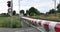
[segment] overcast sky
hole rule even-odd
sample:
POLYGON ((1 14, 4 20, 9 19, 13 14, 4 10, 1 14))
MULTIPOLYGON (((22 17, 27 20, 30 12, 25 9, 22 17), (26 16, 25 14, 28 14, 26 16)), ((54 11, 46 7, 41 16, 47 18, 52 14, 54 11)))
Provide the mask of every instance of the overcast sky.
MULTIPOLYGON (((54 8, 54 2, 51 0, 20 0, 20 9, 21 11, 22 9, 26 11, 27 10, 31 7, 33 7, 37 8, 40 12, 44 13, 49 11, 50 9, 54 8)), ((9 0, 0 0, 0 13, 7 13, 8 6, 7 8, 7 1, 9 0)), ((19 8, 18 3, 19 0, 13 0, 13 10, 16 10, 17 13, 19 13, 18 6, 19 8)), ((56 4, 60 3, 59 2, 59 0, 55 0, 57 1, 56 4)))

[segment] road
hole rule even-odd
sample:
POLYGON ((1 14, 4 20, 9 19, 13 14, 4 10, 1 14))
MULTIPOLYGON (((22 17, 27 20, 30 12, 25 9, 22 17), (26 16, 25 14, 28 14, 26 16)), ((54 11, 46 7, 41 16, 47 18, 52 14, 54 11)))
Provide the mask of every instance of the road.
POLYGON ((0 32, 40 32, 40 31, 34 28, 0 28, 0 32))

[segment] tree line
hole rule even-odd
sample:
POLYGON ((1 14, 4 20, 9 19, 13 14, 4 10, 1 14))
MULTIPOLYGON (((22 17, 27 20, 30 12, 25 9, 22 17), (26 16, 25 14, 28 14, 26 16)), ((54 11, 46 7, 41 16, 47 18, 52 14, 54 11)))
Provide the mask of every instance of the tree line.
POLYGON ((48 13, 47 11, 46 13, 51 14, 60 13, 60 2, 57 6, 57 10, 55 9, 50 9, 48 13))
MULTIPOLYGON (((20 14, 21 13, 26 16, 29 15, 30 16, 34 16, 43 14, 44 16, 44 13, 42 13, 37 9, 33 7, 31 7, 28 11, 27 9, 25 14, 24 11, 25 10, 20 10, 20 14)), ((57 10, 55 9, 50 9, 48 13, 47 11, 46 14, 53 14, 60 13, 60 2, 57 6, 57 10)))
MULTIPOLYGON (((1 13, 0 16, 11 16, 7 13, 1 13)), ((15 15, 17 15, 15 10, 13 11, 12 12, 13 17, 15 15)))
MULTIPOLYGON (((20 10, 20 13, 24 15, 25 16, 37 16, 42 14, 43 15, 45 14, 43 13, 42 13, 37 9, 34 7, 29 8, 28 11, 27 9, 25 14, 24 10, 20 10)), ((51 14, 60 13, 60 2, 57 6, 57 10, 55 9, 50 9, 48 13, 47 11, 46 14, 51 14)), ((16 11, 14 10, 12 14, 12 15, 16 15, 16 11)), ((5 15, 6 15, 6 13, 2 13, 5 15)), ((7 14, 8 16, 8 13, 7 14)))
POLYGON ((40 15, 40 13, 36 8, 32 7, 28 10, 27 9, 25 14, 24 11, 25 10, 20 10, 20 13, 24 15, 25 16, 29 16, 27 15, 32 16, 40 15))

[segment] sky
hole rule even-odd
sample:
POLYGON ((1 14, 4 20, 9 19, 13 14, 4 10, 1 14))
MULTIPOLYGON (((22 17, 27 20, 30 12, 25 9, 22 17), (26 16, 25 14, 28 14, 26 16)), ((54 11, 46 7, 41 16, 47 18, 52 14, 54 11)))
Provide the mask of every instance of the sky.
MULTIPOLYGON (((28 11, 30 7, 34 7, 40 11, 41 13, 45 13, 49 11, 50 9, 54 8, 54 1, 52 0, 20 0, 20 6, 20 10, 22 10, 22 9, 26 11, 27 9, 28 11)), ((7 1, 10 1, 8 0, 0 0, 0 13, 7 13, 7 9, 8 9, 7 5, 7 1)), ((19 4, 18 2, 19 0, 13 0, 13 10, 16 10, 17 13, 19 13, 19 8, 18 4, 19 4)), ((56 0, 56 4, 58 4, 59 2, 59 0, 56 0)), ((56 5, 56 6, 57 6, 58 5, 56 5)))

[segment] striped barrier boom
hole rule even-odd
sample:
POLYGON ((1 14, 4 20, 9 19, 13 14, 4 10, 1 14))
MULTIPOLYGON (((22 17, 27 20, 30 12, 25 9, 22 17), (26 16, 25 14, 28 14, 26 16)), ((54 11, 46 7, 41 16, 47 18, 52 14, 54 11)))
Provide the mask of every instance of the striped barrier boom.
POLYGON ((60 22, 48 21, 46 20, 34 19, 26 17, 21 17, 22 19, 27 20, 33 23, 38 25, 38 26, 42 27, 41 31, 42 29, 42 32, 60 32, 60 22))

